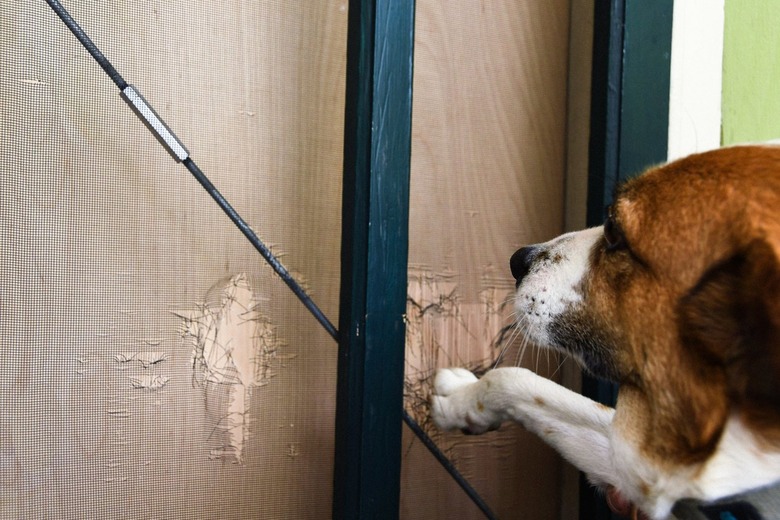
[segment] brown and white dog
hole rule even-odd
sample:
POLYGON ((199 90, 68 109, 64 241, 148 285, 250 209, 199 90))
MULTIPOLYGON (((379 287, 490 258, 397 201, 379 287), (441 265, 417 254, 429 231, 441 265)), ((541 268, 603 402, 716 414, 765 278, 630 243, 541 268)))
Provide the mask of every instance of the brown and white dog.
POLYGON ((533 343, 573 355, 591 374, 620 384, 616 408, 605 407, 522 368, 497 368, 478 379, 466 370, 455 368, 437 372, 431 413, 439 428, 482 433, 508 420, 519 422, 542 438, 601 487, 612 486, 653 519, 667 518, 676 502, 686 498, 707 502, 780 482, 780 146, 740 146, 699 154, 650 170, 620 188, 604 225, 518 250, 510 261, 517 284, 515 303, 518 325, 533 343))

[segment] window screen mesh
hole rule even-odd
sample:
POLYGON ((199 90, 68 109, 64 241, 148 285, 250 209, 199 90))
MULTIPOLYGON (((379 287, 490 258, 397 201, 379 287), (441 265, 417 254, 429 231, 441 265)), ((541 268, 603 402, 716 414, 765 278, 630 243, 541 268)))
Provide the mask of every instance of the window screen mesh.
MULTIPOLYGON (((556 453, 518 426, 506 425, 499 431, 476 437, 438 432, 428 420, 427 394, 435 367, 457 366, 480 370, 490 369, 512 334, 501 335, 502 329, 512 323, 513 280, 508 265, 511 254, 522 245, 550 239, 563 230, 569 2, 564 0, 499 0, 488 2, 442 2, 418 0, 416 15, 407 334, 406 407, 451 458, 500 519, 554 519, 561 511, 562 464, 556 453)), ((415 438, 405 436, 401 506, 403 519, 453 518, 474 519, 485 518, 415 438)), ((530 350, 520 357, 520 339, 503 357, 504 366, 520 364, 559 380, 559 359, 530 350)))
MULTIPOLYGON (((0 277, 0 518, 324 518, 330 516, 337 347, 181 165, 176 165, 122 101, 116 88, 43 1, 0 2, 0 122, 0 277)), ((335 323, 338 309, 343 104, 347 10, 343 2, 221 2, 219 1, 65 2, 65 6, 129 83, 135 85, 185 144, 198 164, 335 323)))

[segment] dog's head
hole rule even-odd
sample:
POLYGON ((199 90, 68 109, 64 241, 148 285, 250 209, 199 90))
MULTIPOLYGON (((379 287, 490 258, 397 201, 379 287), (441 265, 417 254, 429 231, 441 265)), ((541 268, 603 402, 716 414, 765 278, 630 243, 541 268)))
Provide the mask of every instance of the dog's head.
POLYGON ((620 188, 603 226, 562 236, 547 243, 519 249, 510 261, 517 283, 516 306, 519 324, 535 342, 573 355, 591 374, 621 383, 621 397, 630 396, 644 445, 650 443, 658 456, 694 461, 706 458, 713 450, 729 414, 736 413, 769 442, 780 446, 780 147, 734 147, 693 156, 646 172, 620 188))

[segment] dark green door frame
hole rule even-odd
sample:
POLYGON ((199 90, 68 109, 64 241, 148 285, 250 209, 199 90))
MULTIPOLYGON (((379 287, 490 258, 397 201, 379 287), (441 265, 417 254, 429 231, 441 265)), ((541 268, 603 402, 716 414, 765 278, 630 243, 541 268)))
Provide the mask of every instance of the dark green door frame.
MULTIPOLYGON (((673 0, 595 0, 594 33, 590 144, 589 148, 588 225, 593 226, 603 223, 606 206, 610 203, 617 185, 648 167, 667 160, 668 126, 673 0)), ((580 489, 580 520, 596 520, 613 518, 603 498, 597 495, 583 477, 580 489)), ((585 376, 582 393, 601 402, 614 405, 617 387, 585 376)))
POLYGON ((408 223, 411 142, 411 120, 414 7, 414 0, 351 0, 349 6, 344 153, 344 175, 342 225, 341 301, 340 305, 333 519, 361 519, 398 518, 399 511, 405 332, 404 318, 407 289, 408 223))

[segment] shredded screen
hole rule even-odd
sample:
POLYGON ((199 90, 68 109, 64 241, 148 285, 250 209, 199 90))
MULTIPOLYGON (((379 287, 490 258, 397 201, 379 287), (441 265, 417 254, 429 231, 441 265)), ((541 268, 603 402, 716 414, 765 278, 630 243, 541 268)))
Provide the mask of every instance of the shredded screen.
MULTIPOLYGON (((0 278, 0 518, 221 518, 328 518, 331 510, 337 346, 183 167, 175 163, 120 98, 118 90, 43 1, 0 2, 0 123, 0 278)), ((128 82, 134 85, 171 127, 216 186, 335 323, 338 317, 342 150, 347 2, 220 2, 183 0, 131 2, 62 2, 128 82)))
MULTIPOLYGON (((406 408, 445 451, 499 519, 560 518, 562 463, 555 453, 521 427, 506 425, 499 431, 476 437, 438 432, 429 419, 427 401, 435 368, 457 366, 483 371, 493 367, 503 352, 502 365, 523 365, 543 374, 560 376, 558 358, 522 348, 522 338, 511 344, 514 282, 509 270, 509 258, 519 246, 550 239, 563 230, 569 2, 561 0, 466 2, 447 3, 418 0, 416 16, 408 303, 407 307, 406 408)), ((485 517, 415 438, 406 431, 403 466, 401 517, 407 519, 447 518, 478 519, 485 517)))

